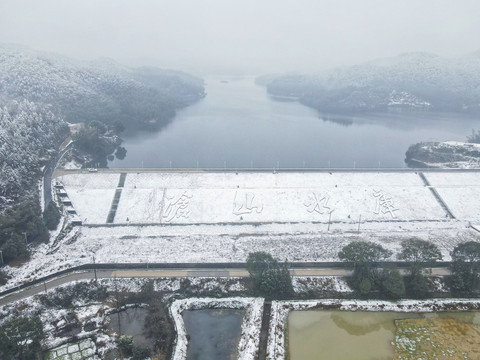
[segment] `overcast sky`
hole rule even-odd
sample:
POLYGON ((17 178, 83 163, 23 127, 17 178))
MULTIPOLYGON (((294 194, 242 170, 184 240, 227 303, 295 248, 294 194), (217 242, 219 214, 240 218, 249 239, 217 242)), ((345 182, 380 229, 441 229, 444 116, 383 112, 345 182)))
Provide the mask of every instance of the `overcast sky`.
POLYGON ((386 57, 413 51, 427 51, 446 56, 458 56, 480 49, 480 0, 240 0, 0 0, 0 43, 17 43, 82 59, 109 57, 128 65, 148 65, 192 71, 198 74, 240 72, 251 74, 285 71, 317 71, 325 68, 356 63, 380 57, 386 57))

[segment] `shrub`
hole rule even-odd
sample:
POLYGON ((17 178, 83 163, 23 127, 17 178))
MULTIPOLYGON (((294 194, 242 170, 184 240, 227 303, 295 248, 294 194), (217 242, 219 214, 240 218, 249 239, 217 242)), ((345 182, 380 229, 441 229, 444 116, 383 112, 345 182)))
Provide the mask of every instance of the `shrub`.
POLYGON ((403 278, 398 270, 392 270, 388 271, 382 283, 383 292, 388 298, 397 299, 403 297, 405 294, 405 286, 403 278))

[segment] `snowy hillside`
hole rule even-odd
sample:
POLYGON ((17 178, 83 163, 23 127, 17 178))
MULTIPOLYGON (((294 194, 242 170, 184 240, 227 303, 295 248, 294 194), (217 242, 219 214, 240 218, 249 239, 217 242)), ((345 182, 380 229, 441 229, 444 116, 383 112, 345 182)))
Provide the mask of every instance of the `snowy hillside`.
POLYGON ((52 104, 55 110, 69 122, 89 122, 93 120, 109 123, 119 120, 127 127, 134 128, 149 126, 162 126, 174 115, 177 108, 184 106, 204 96, 203 81, 192 76, 179 72, 148 68, 133 69, 120 65, 109 59, 102 59, 91 62, 81 62, 57 55, 39 52, 26 48, 16 46, 0 45, 0 96, 12 99, 26 99, 30 101, 52 104))
POLYGON ((381 59, 350 67, 334 69, 319 75, 286 75, 277 77, 267 85, 268 92, 274 95, 298 97, 301 102, 322 111, 354 111, 386 111, 393 108, 444 111, 459 111, 480 112, 480 57, 477 53, 454 59, 445 58, 432 54, 419 52, 404 54, 393 58, 381 59))
POLYGON ((12 101, 4 104, 0 103, 0 211, 8 204, 12 202, 27 189, 31 188, 34 184, 41 167, 51 154, 56 152, 57 147, 64 139, 69 130, 66 123, 60 118, 53 114, 49 106, 36 104, 26 101, 18 102, 12 101))

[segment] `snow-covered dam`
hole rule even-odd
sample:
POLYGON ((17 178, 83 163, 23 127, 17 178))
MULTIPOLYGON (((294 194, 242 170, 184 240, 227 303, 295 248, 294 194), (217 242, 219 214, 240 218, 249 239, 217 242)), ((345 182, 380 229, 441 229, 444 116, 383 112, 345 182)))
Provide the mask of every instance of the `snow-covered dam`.
MULTIPOLYGON (((48 256, 65 266, 91 261, 91 254, 95 254, 96 262, 163 262, 168 263, 191 262, 244 262, 251 251, 265 251, 280 259, 294 262, 327 261, 338 261, 338 251, 354 239, 372 241, 392 250, 394 259, 402 240, 414 237, 434 242, 440 249, 445 260, 449 260, 451 251, 458 243, 469 240, 480 241, 480 233, 476 224, 480 224, 480 173, 473 171, 298 171, 180 171, 128 170, 115 172, 110 170, 87 173, 71 171, 53 179, 67 213, 71 213, 84 226, 79 226, 58 244, 56 251, 48 256)), ((45 259, 41 258, 42 267, 46 266, 45 259)))
POLYGON ((480 173, 455 171, 449 172, 388 172, 334 171, 308 172, 186 172, 129 172, 119 173, 105 172, 68 174, 57 178, 72 206, 85 225, 115 224, 132 225, 183 224, 307 223, 324 224, 347 224, 356 224, 351 230, 358 229, 358 223, 370 222, 384 223, 387 228, 393 223, 433 221, 438 222, 457 220, 480 222, 480 173))

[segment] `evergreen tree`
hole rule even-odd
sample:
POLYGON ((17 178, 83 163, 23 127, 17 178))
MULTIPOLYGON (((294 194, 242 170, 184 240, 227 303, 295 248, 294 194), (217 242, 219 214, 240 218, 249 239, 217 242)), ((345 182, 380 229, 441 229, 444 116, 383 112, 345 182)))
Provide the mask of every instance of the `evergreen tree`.
POLYGON ((390 298, 397 299, 403 297, 405 294, 405 286, 403 278, 399 271, 395 269, 396 270, 391 270, 387 272, 385 277, 382 283, 383 291, 386 296, 390 298))
POLYGON ((391 251, 385 249, 380 245, 363 241, 354 241, 342 248, 342 249, 338 254, 339 258, 347 263, 347 267, 353 269, 353 274, 350 280, 351 286, 365 296, 378 283, 378 262, 386 259, 392 255, 391 251))
POLYGON ((45 225, 47 229, 51 230, 55 230, 57 227, 59 223, 61 216, 58 208, 54 202, 50 201, 43 214, 43 220, 45 225))
POLYGON ((250 253, 247 259, 247 269, 249 272, 254 292, 269 299, 285 299, 289 298, 294 294, 291 276, 286 263, 280 265, 271 255, 264 252, 253 252, 255 253, 250 253))
POLYGON ((451 269, 452 273, 452 290, 458 294, 468 294, 473 292, 479 288, 480 282, 479 276, 480 268, 480 243, 469 241, 458 244, 451 253, 452 261, 451 269))
POLYGON ((436 245, 428 241, 413 238, 401 242, 401 251, 398 258, 407 262, 410 266, 410 271, 412 275, 415 273, 422 273, 426 267, 432 266, 437 260, 442 260, 442 256, 440 251, 436 245))
POLYGON ((28 360, 35 359, 37 354, 41 351, 41 347, 40 343, 44 336, 42 322, 38 316, 15 316, 5 321, 0 326, 0 354, 4 355, 0 358, 9 359, 17 359, 28 360))
POLYGON ((410 275, 406 277, 406 286, 408 294, 412 297, 417 298, 425 298, 429 292, 427 280, 424 275, 425 269, 433 265, 437 261, 443 259, 440 251, 436 245, 427 241, 413 238, 403 241, 401 244, 402 249, 398 257, 401 260, 403 260, 409 263, 410 275))
POLYGON ((428 283, 426 278, 419 272, 415 272, 410 275, 406 277, 406 285, 407 293, 410 297, 415 298, 421 299, 426 297, 429 291, 428 283))
POLYGON ((9 263, 11 261, 18 259, 24 259, 28 258, 29 253, 24 240, 20 235, 16 234, 12 234, 9 240, 7 240, 1 249, 3 253, 3 258, 5 263, 9 263))

